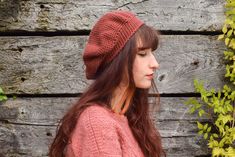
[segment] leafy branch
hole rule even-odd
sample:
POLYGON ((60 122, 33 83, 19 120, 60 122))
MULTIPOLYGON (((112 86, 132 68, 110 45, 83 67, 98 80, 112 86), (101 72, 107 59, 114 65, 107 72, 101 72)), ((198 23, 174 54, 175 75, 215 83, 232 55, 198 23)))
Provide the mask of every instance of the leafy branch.
POLYGON ((226 61, 226 72, 225 77, 229 79, 231 83, 224 85, 222 90, 215 91, 215 89, 207 90, 204 87, 203 82, 199 82, 198 80, 194 80, 194 86, 196 92, 200 93, 201 99, 199 100, 192 98, 189 99, 184 103, 189 106, 191 114, 196 113, 200 117, 205 116, 210 119, 210 122, 202 124, 200 121, 197 121, 198 133, 200 135, 208 142, 208 148, 210 148, 212 152, 212 157, 220 157, 218 156, 227 157, 235 157, 235 93, 234 89, 235 81, 235 0, 226 0, 225 11, 226 18, 224 25, 222 29, 223 34, 218 36, 218 40, 224 40, 227 49, 224 53, 224 57, 226 61))
POLYGON ((6 101, 7 99, 7 97, 4 93, 1 87, 0 88, 0 103, 2 101, 6 101))

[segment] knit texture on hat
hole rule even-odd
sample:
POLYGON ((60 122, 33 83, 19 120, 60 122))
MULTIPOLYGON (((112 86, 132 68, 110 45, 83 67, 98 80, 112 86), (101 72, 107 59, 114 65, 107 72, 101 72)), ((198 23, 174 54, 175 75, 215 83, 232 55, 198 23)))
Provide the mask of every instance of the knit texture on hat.
POLYGON ((125 45, 130 38, 138 29, 143 23, 143 22, 136 17, 133 13, 125 11, 113 11, 106 14, 100 18, 91 31, 88 41, 84 50, 83 57, 86 68, 86 75, 87 79, 94 79, 98 76, 97 72, 102 71, 102 69, 106 64, 111 62, 117 55, 125 45))

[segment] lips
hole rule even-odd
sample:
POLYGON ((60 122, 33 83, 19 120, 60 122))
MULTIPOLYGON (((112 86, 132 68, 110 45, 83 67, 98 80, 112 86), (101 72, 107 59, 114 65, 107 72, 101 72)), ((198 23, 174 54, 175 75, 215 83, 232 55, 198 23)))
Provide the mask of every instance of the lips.
POLYGON ((150 74, 145 76, 148 77, 146 78, 153 79, 153 74, 150 74))

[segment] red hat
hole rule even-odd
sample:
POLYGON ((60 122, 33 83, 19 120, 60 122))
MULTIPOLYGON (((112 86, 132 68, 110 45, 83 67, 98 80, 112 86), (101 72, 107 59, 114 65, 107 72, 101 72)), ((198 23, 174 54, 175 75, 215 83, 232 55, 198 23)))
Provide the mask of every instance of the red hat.
POLYGON ((100 18, 91 31, 89 37, 88 41, 84 50, 83 57, 86 68, 86 75, 87 79, 95 79, 97 76, 97 72, 101 70, 100 68, 104 67, 105 65, 113 60, 121 50, 130 38, 138 29, 143 23, 143 22, 136 17, 133 13, 126 11, 113 11, 106 14, 100 18))

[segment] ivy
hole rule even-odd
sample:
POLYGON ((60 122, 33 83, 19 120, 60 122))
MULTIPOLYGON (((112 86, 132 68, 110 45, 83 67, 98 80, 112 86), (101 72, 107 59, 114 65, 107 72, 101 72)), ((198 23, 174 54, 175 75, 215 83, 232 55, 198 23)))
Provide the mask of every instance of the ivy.
POLYGON ((189 113, 198 115, 198 117, 206 116, 211 122, 203 122, 197 121, 198 134, 203 137, 207 141, 208 147, 211 151, 213 157, 235 157, 235 93, 234 89, 235 81, 235 0, 226 0, 225 11, 226 18, 222 30, 222 34, 218 36, 218 40, 223 40, 227 48, 224 52, 224 59, 226 60, 225 77, 232 83, 226 84, 223 86, 222 90, 215 91, 215 89, 206 90, 204 87, 203 82, 195 79, 194 82, 195 91, 201 94, 200 100, 193 98, 188 99, 184 104, 189 106, 189 113))
POLYGON ((7 97, 4 93, 1 87, 0 88, 0 103, 2 101, 6 101, 7 99, 7 97))
POLYGON ((235 120, 235 110, 234 105, 235 93, 228 85, 224 85, 223 90, 216 93, 214 89, 207 90, 203 87, 203 83, 198 81, 199 80, 194 80, 195 90, 201 94, 201 99, 199 100, 192 98, 189 99, 184 103, 189 106, 189 111, 191 114, 196 113, 200 117, 205 116, 212 121, 210 122, 202 123, 199 121, 197 121, 198 133, 200 135, 208 142, 208 146, 212 151, 212 157, 216 156, 233 157, 235 156, 235 146, 234 148, 235 140, 235 126, 234 128, 235 120))

